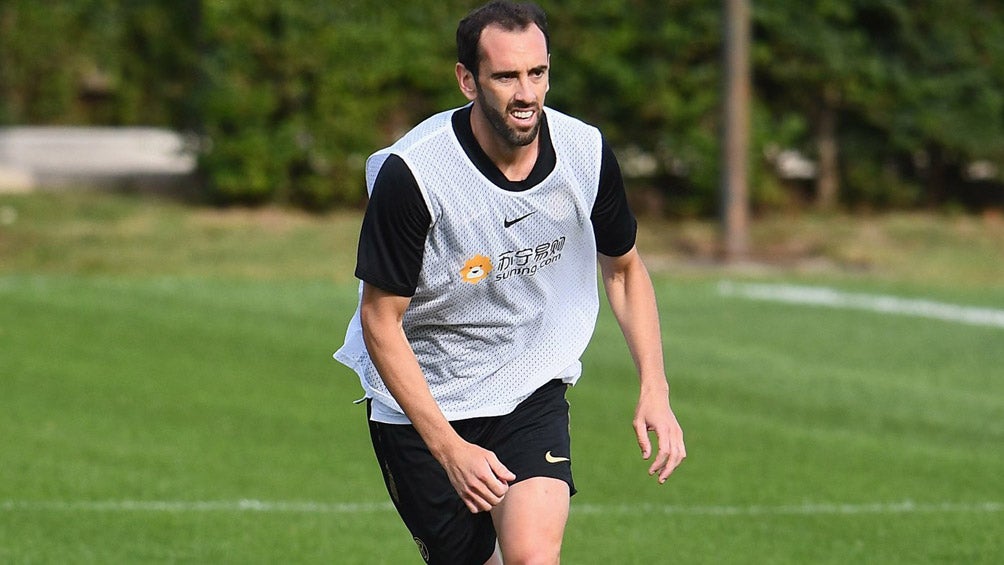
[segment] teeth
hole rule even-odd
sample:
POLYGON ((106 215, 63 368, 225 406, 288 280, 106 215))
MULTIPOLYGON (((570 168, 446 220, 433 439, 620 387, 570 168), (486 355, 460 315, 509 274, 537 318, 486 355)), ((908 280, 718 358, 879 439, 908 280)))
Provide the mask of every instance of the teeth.
POLYGON ((513 114, 516 118, 523 119, 527 119, 533 116, 533 112, 528 110, 529 111, 514 111, 513 114))

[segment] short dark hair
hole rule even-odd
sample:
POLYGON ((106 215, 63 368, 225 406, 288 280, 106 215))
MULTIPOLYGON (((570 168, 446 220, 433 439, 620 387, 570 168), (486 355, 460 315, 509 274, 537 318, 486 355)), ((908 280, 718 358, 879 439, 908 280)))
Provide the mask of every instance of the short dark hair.
POLYGON ((514 2, 506 0, 496 0, 472 11, 459 23, 457 31, 457 41, 458 61, 477 77, 481 57, 479 42, 482 31, 487 27, 493 25, 501 27, 507 31, 521 31, 532 25, 536 25, 544 34, 546 46, 549 52, 549 35, 546 14, 538 5, 530 2, 514 2))

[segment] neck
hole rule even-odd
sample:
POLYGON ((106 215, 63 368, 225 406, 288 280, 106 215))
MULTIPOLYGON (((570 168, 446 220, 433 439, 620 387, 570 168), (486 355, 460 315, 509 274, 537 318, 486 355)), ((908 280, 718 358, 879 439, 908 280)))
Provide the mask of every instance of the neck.
POLYGON ((497 133, 479 108, 475 107, 471 113, 471 126, 474 137, 484 152, 508 180, 516 182, 526 179, 532 171, 536 163, 539 151, 539 134, 530 144, 523 146, 518 146, 510 144, 497 133))

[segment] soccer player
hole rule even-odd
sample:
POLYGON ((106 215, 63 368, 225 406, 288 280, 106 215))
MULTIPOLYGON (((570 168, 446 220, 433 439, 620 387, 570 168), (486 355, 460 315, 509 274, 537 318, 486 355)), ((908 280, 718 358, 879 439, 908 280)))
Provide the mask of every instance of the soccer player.
POLYGON ((653 453, 650 431, 656 435, 656 452, 648 470, 662 484, 685 457, 683 434, 670 406, 653 285, 635 247, 636 222, 627 204, 618 162, 597 129, 543 105, 549 84, 548 30, 545 15, 536 5, 494 1, 468 14, 458 25, 456 79, 468 105, 432 116, 367 161, 366 179, 370 197, 361 230, 355 275, 361 279, 360 304, 335 357, 358 372, 367 398, 370 435, 389 495, 428 564, 558 563, 573 487, 566 391, 581 376, 580 358, 592 334, 598 310, 597 264, 609 301, 639 373, 640 393, 633 423, 643 458, 653 453))

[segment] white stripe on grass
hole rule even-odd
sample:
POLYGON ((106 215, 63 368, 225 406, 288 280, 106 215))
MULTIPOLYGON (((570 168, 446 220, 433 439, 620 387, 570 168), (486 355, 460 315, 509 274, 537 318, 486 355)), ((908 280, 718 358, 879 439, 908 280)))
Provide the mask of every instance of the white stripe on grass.
POLYGON ((152 500, 64 501, 38 501, 12 500, 0 502, 0 511, 26 510, 30 511, 145 512, 181 513, 198 512, 239 512, 326 514, 358 514, 391 511, 394 506, 389 502, 353 503, 338 503, 246 500, 232 501, 156 501, 152 500))
POLYGON ((639 504, 615 505, 572 505, 572 511, 587 514, 613 514, 632 515, 640 513, 656 513, 686 515, 732 516, 781 515, 844 515, 877 514, 950 513, 992 513, 1004 511, 1004 504, 996 502, 956 503, 918 503, 910 501, 903 502, 848 504, 822 503, 808 503, 796 505, 708 506, 686 506, 639 504))
MULTIPOLYGON (((902 502, 846 503, 808 503, 793 505, 740 505, 700 506, 641 504, 572 504, 571 513, 591 515, 629 515, 658 513, 678 515, 711 516, 808 515, 912 514, 931 513, 996 513, 1004 511, 1004 503, 991 501, 977 502, 902 502)), ((199 513, 203 512, 244 513, 356 514, 391 512, 394 508, 390 502, 339 503, 246 500, 230 501, 150 501, 132 500, 110 501, 51 501, 9 500, 0 502, 0 512, 33 511, 78 512, 140 512, 163 513, 199 513)))
POLYGON ((893 296, 842 292, 832 288, 777 284, 748 284, 725 281, 718 284, 719 293, 725 296, 735 296, 748 299, 828 307, 842 309, 854 309, 882 313, 920 317, 973 325, 1004 328, 1004 310, 991 308, 964 306, 922 299, 909 299, 893 296))

